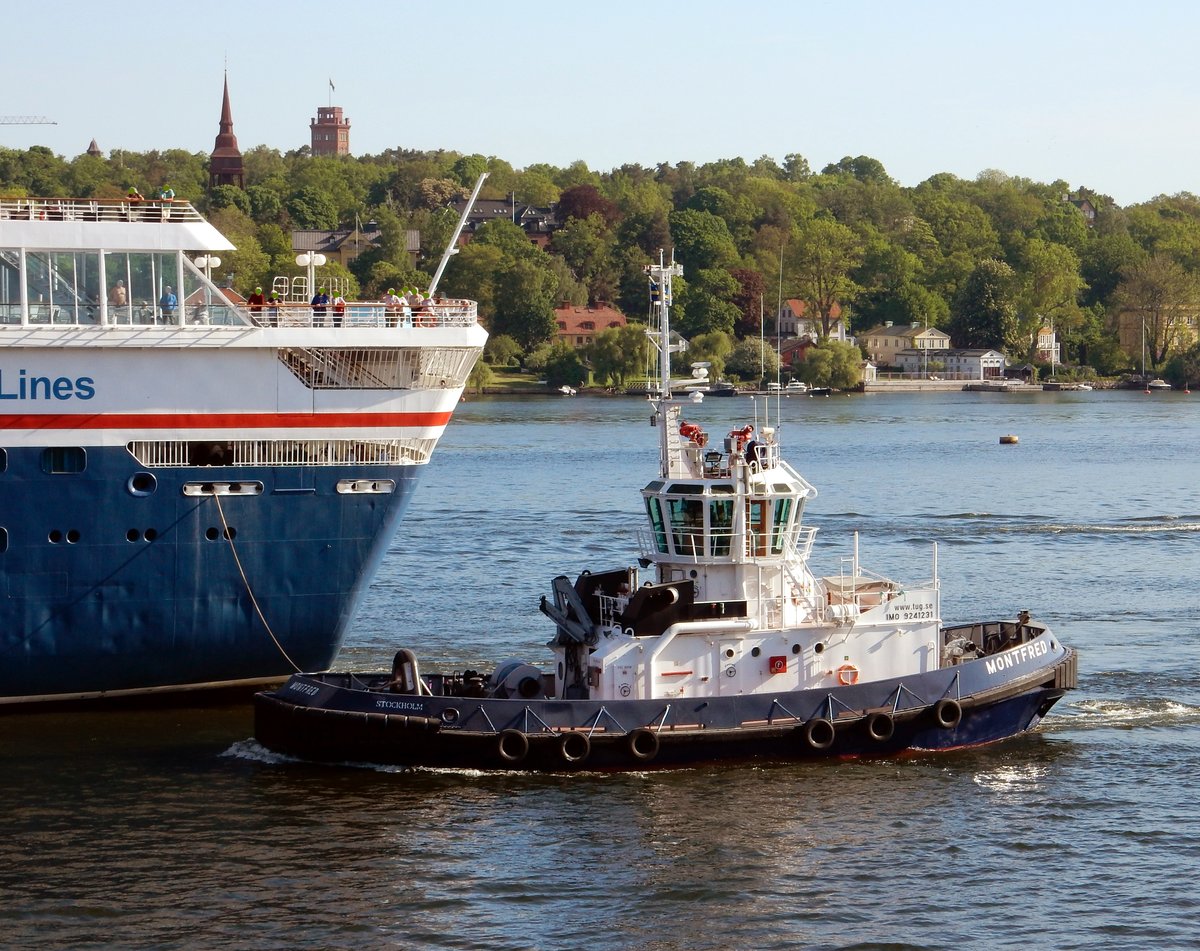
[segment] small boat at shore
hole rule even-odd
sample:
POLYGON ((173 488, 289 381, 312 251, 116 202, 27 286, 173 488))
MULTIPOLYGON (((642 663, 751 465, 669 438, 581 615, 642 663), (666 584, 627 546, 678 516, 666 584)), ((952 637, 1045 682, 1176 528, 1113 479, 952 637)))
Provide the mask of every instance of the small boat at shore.
POLYGON ((1034 728, 1077 682, 1077 655, 1047 626, 1020 610, 1012 617, 943 625, 935 544, 930 579, 906 584, 869 572, 859 563, 858 538, 839 572, 822 576, 809 565, 817 530, 802 523, 803 508, 817 492, 782 456, 778 428, 758 419, 711 441, 703 426, 683 418, 684 401, 672 397, 670 355, 686 348, 669 334, 670 283, 683 269, 661 261, 647 269, 659 323, 649 334, 659 351, 659 385, 652 403, 660 450, 659 468, 640 490, 647 519, 635 565, 555 578, 540 610, 555 624, 547 667, 508 657, 491 670, 425 673, 412 650, 400 649, 390 671, 298 673, 279 688, 255 697, 255 736, 269 750, 311 761, 512 770, 647 770, 710 762, 894 755, 909 751, 942 751, 1003 741, 1034 728))

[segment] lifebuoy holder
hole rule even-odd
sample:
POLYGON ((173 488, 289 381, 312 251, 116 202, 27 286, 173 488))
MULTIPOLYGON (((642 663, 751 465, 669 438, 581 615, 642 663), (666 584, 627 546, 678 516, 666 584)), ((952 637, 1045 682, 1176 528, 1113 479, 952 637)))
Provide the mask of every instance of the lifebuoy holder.
POLYGON ((859 678, 859 672, 858 668, 851 664, 847 663, 836 669, 836 675, 838 683, 843 686, 848 686, 856 684, 859 678))

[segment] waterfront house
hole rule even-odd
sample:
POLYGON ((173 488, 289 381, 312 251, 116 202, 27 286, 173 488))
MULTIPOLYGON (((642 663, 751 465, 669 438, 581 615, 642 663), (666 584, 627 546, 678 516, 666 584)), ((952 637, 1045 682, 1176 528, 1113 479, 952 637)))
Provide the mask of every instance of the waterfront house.
POLYGON ((906 373, 922 378, 929 375, 935 375, 952 380, 978 380, 999 379, 1003 377, 1007 362, 1003 354, 995 350, 987 349, 909 348, 892 355, 891 365, 906 373))
MULTIPOLYGON (((824 337, 824 325, 819 313, 804 300, 796 299, 788 299, 781 307, 777 316, 778 336, 788 338, 807 337, 814 342, 824 337)), ((831 308, 831 323, 828 338, 845 342, 851 339, 848 335, 842 307, 835 301, 831 308)))
POLYGON ((606 303, 599 303, 595 305, 579 306, 564 304, 554 310, 554 317, 557 328, 556 339, 564 341, 576 349, 580 349, 590 344, 597 334, 608 328, 624 327, 628 322, 627 318, 617 310, 606 303))
MULTIPOLYGON (((896 359, 900 352, 908 350, 925 351, 945 351, 950 348, 950 336, 942 331, 919 324, 903 325, 893 325, 890 321, 859 333, 856 337, 865 345, 868 357, 874 363, 881 366, 900 366, 896 359)), ((935 359, 932 352, 928 358, 935 359)), ((940 354, 936 359, 941 360, 940 354)))
POLYGON ((1038 329, 1035 348, 1035 359, 1055 365, 1062 362, 1060 345, 1055 332, 1051 327, 1044 326, 1038 329))

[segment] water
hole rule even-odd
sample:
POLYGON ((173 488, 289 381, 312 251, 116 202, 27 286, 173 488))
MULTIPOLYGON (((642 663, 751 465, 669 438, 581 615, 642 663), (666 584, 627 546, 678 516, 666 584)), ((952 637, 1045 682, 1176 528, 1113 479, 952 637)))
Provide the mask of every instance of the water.
MULTIPOLYGON (((665 774, 538 776, 316 767, 282 761, 254 744, 249 707, 0 717, 0 790, 5 834, 0 840, 0 944, 16 947, 524 948, 1137 949, 1200 945, 1200 818, 1192 789, 1200 762, 1200 497, 1194 457, 1200 438, 1200 397, 1096 392, 1028 396, 956 393, 784 399, 781 430, 790 460, 820 491, 806 518, 821 527, 814 558, 823 574, 837 571, 857 529, 865 567, 902 578, 928 578, 936 540, 947 621, 1031 612, 1081 651, 1081 684, 1034 735, 986 750, 886 761, 701 768, 665 774), (999 445, 1003 433, 1019 434, 1019 446, 999 445)), ((575 399, 470 401, 460 407, 415 498, 403 531, 371 591, 339 666, 385 667, 397 646, 416 646, 425 664, 486 665, 509 655, 540 660, 553 627, 536 610, 553 575, 630 564, 641 511, 637 490, 655 471, 655 432, 640 400, 575 399)), ((719 437, 763 401, 714 398, 684 412, 719 437)))

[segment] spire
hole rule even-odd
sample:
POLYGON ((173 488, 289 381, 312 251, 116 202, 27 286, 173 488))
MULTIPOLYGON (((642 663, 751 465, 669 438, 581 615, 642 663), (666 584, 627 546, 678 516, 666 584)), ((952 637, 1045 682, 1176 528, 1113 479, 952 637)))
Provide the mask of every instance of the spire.
POLYGON ((98 157, 102 156, 102 152, 99 147, 94 137, 91 141, 85 153, 91 156, 98 157))
POLYGON ((231 184, 244 188, 244 175, 242 157, 234 132, 228 84, 227 71, 224 78, 223 100, 218 133, 210 160, 210 188, 218 185, 231 184))

